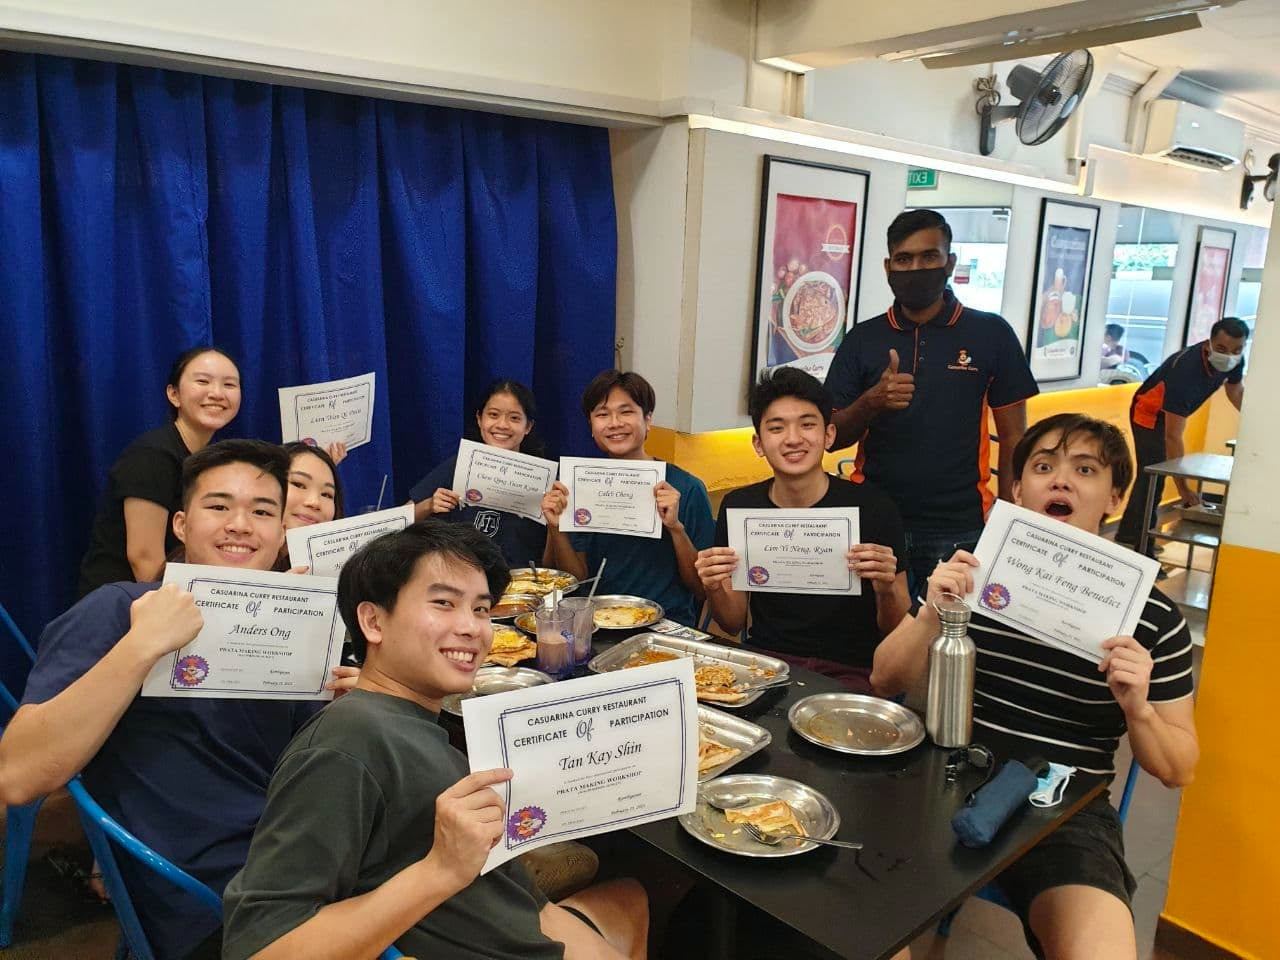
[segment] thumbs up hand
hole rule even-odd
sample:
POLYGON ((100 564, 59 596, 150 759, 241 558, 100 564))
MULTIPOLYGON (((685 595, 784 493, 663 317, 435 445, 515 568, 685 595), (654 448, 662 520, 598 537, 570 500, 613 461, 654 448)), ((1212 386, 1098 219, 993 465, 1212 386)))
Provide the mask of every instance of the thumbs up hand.
POLYGON ((882 373, 879 382, 872 388, 871 397, 873 406, 879 411, 907 409, 914 394, 914 376, 910 373, 899 373, 900 359, 896 349, 889 349, 889 364, 882 373))

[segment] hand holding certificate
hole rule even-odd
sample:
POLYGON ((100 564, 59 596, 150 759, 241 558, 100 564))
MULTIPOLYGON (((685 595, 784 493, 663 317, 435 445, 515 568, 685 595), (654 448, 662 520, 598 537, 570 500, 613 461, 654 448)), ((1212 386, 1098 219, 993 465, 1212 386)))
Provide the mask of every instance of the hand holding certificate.
POLYGON ((315 576, 336 578, 347 559, 365 543, 383 534, 403 530, 414 522, 414 507, 411 503, 398 507, 337 520, 287 529, 286 535, 290 564, 295 567, 306 566, 310 568, 309 573, 315 576))
POLYGON ((562 457, 560 461, 560 479, 568 490, 568 503, 560 517, 559 530, 569 532, 608 533, 655 538, 661 538, 663 528, 655 496, 655 487, 666 479, 666 462, 658 460, 642 461, 605 458, 582 458, 562 457))
POLYGON ((178 563, 166 565, 164 584, 176 584, 192 594, 205 623, 193 641, 159 659, 142 685, 141 696, 247 699, 330 700, 334 693, 324 688, 341 656, 344 627, 336 609, 336 579, 178 563))
POLYGON ((545 524, 541 509, 542 498, 555 482, 558 467, 555 462, 463 439, 460 443, 452 489, 464 504, 473 507, 485 507, 514 514, 545 524))
POLYGON ((1104 659, 1101 643, 1115 636, 1132 636, 1159 569, 1158 562, 1110 541, 1044 515, 1001 501, 996 501, 974 553, 980 564, 974 576, 975 590, 965 598, 982 613, 1068 651, 1099 663, 1104 659))
POLYGON ((506 830, 486 861, 482 874, 527 851, 557 841, 589 836, 690 812, 695 806, 698 772, 698 713, 692 659, 684 659, 462 701, 469 764, 473 772, 505 767, 514 771, 510 781, 494 787, 505 800, 506 830))
POLYGON ((740 591, 857 595, 861 594, 861 581, 849 568, 848 552, 860 541, 859 509, 855 507, 792 509, 727 509, 728 545, 738 554, 739 562, 732 575, 731 587, 740 591))
POLYGON ((287 387, 278 389, 283 442, 302 440, 320 447, 336 442, 343 443, 350 450, 369 442, 371 438, 375 385, 375 372, 361 376, 295 387, 287 387))

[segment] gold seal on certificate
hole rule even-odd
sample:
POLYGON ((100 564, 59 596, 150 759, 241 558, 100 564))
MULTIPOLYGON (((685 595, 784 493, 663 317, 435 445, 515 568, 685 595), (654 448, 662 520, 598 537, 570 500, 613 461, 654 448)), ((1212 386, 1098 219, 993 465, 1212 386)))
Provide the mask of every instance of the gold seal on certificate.
POLYGON ((336 579, 191 564, 168 563, 165 570, 164 584, 173 583, 193 594, 205 624, 192 642, 158 660, 142 685, 141 696, 297 700, 331 700, 334 692, 324 689, 340 659, 345 629, 336 609, 336 579))
POLYGON ((350 450, 370 442, 375 391, 375 372, 361 376, 303 386, 278 388, 283 442, 300 441, 324 448, 334 442, 342 442, 350 450))
POLYGON ((675 816, 694 810, 698 777, 698 711, 692 659, 683 659, 462 701, 468 757, 472 771, 503 767, 513 770, 512 780, 495 788, 505 799, 506 831, 485 862, 483 873, 531 849, 558 841, 584 837, 675 816))
POLYGON ((654 488, 666 479, 666 462, 658 460, 643 461, 602 458, 584 458, 562 457, 560 461, 560 479, 569 491, 567 506, 561 515, 560 528, 563 532, 608 533, 654 538, 661 538, 663 529, 657 507, 654 488))
POLYGON ((1103 660, 1102 642, 1116 636, 1132 636, 1159 569, 1158 562, 1103 538, 1041 514, 997 500, 974 552, 980 564, 975 576, 975 590, 966 598, 978 612, 1032 635, 1049 644, 1095 661, 1103 660))
POLYGON ((542 497, 552 486, 556 478, 558 466, 556 462, 463 439, 460 444, 453 480, 453 490, 465 506, 491 509, 510 513, 545 524, 541 511, 542 497))
POLYGON ((786 509, 764 508, 755 509, 731 508, 726 511, 728 545, 738 553, 739 563, 732 576, 731 588, 741 591, 802 593, 837 595, 860 595, 862 582, 848 567, 847 552, 860 541, 859 507, 832 508, 786 509))
POLYGON ((292 528, 285 532, 291 566, 309 566, 309 573, 315 576, 336 578, 347 559, 366 542, 388 533, 403 530, 414 522, 414 505, 410 503, 397 507, 342 519, 292 528))

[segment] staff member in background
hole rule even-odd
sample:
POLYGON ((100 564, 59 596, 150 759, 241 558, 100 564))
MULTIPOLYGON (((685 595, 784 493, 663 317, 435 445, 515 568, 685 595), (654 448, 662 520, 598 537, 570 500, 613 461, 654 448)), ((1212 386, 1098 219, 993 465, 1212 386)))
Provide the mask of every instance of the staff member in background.
MULTIPOLYGON (((469 524, 493 540, 510 567, 525 567, 532 561, 548 562, 547 527, 533 520, 487 507, 479 508, 463 502, 452 488, 457 459, 456 454, 435 468, 411 489, 410 498, 415 504, 415 522, 430 517, 469 524)), ((545 447, 534 431, 537 414, 535 399, 529 388, 513 380, 501 379, 488 386, 474 413, 477 430, 471 438, 490 446, 540 457, 545 456, 545 447)))
MULTIPOLYGON (((663 607, 668 618, 693 627, 706 594, 695 566, 698 552, 712 545, 715 528, 707 492, 701 480, 671 463, 666 466, 666 480, 655 486, 654 493, 663 528, 661 539, 602 533, 562 533, 558 527, 560 515, 567 506, 568 488, 559 480, 543 499, 551 564, 582 578, 593 575, 603 558, 609 558, 597 593, 634 595, 655 601, 663 607)), ((609 458, 624 460, 655 460, 644 449, 656 403, 654 388, 639 373, 608 370, 596 376, 585 389, 581 405, 596 444, 609 458)))
POLYGON ((226 426, 238 413, 241 401, 240 372, 229 354, 212 346, 199 346, 183 352, 175 360, 167 380, 166 395, 171 408, 172 422, 141 435, 125 448, 111 468, 92 531, 90 547, 82 561, 78 594, 82 597, 104 584, 126 581, 147 582, 159 580, 166 556, 179 545, 170 523, 173 513, 180 508, 182 464, 189 455, 206 447, 216 431, 226 426))
POLYGON ((888 228, 885 271, 896 300, 886 313, 854 326, 838 349, 825 382, 835 401, 836 450, 860 441, 853 481, 872 480, 895 501, 904 523, 909 587, 915 597, 938 561, 975 545, 991 503, 987 411, 992 410, 1000 445, 999 496, 1010 500, 1012 451, 1026 429, 1025 400, 1039 392, 1021 344, 1003 317, 963 307, 947 285, 956 263, 949 224, 936 210, 904 210, 888 228))
MULTIPOLYGON (((1147 466, 1185 455, 1183 436, 1187 421, 1220 386, 1224 386, 1227 397, 1236 409, 1240 409, 1244 393, 1242 355, 1250 331, 1241 319, 1227 317, 1214 324, 1209 339, 1187 347, 1166 359, 1141 385, 1131 403, 1129 417, 1138 465, 1137 478, 1116 536, 1116 541, 1136 548, 1140 540, 1145 505, 1152 478, 1144 471, 1147 466)), ((1192 506, 1200 503, 1200 497, 1184 478, 1174 478, 1183 505, 1192 506)), ((1147 519, 1148 527, 1153 527, 1157 520, 1159 497, 1147 519)), ((1148 542, 1147 554, 1154 556, 1154 543, 1148 542)))

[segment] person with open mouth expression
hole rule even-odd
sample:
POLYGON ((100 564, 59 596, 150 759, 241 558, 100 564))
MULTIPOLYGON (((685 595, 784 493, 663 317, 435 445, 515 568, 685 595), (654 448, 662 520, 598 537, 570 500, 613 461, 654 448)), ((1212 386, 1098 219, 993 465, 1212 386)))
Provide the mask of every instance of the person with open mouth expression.
MULTIPOLYGON (((1153 586, 1133 637, 1107 639, 1101 664, 1051 645, 975 611, 968 628, 977 652, 973 739, 1008 757, 1037 756, 1064 767, 1109 777, 1115 774, 1114 756, 1121 737, 1127 734, 1136 762, 1168 787, 1180 787, 1192 781, 1199 754, 1192 699, 1192 642, 1186 622, 1171 600, 1153 586)), ((1137 885, 1124 860, 1123 831, 1105 791, 995 880, 1021 918, 1027 939, 1037 954, 1050 957, 1133 958, 1137 952, 1131 901, 1137 885)), ((1058 414, 1031 426, 1012 453, 1014 503, 1095 535, 1106 517, 1117 509, 1133 476, 1133 464, 1124 435, 1113 425, 1078 414, 1058 414)), ((948 560, 938 564, 929 580, 925 602, 877 647, 871 681, 877 693, 887 697, 911 688, 927 675, 930 645, 942 630, 932 605, 944 592, 964 596, 973 589, 977 558, 959 550, 948 560)), ((912 955, 925 955, 927 943, 916 943, 912 955)))

